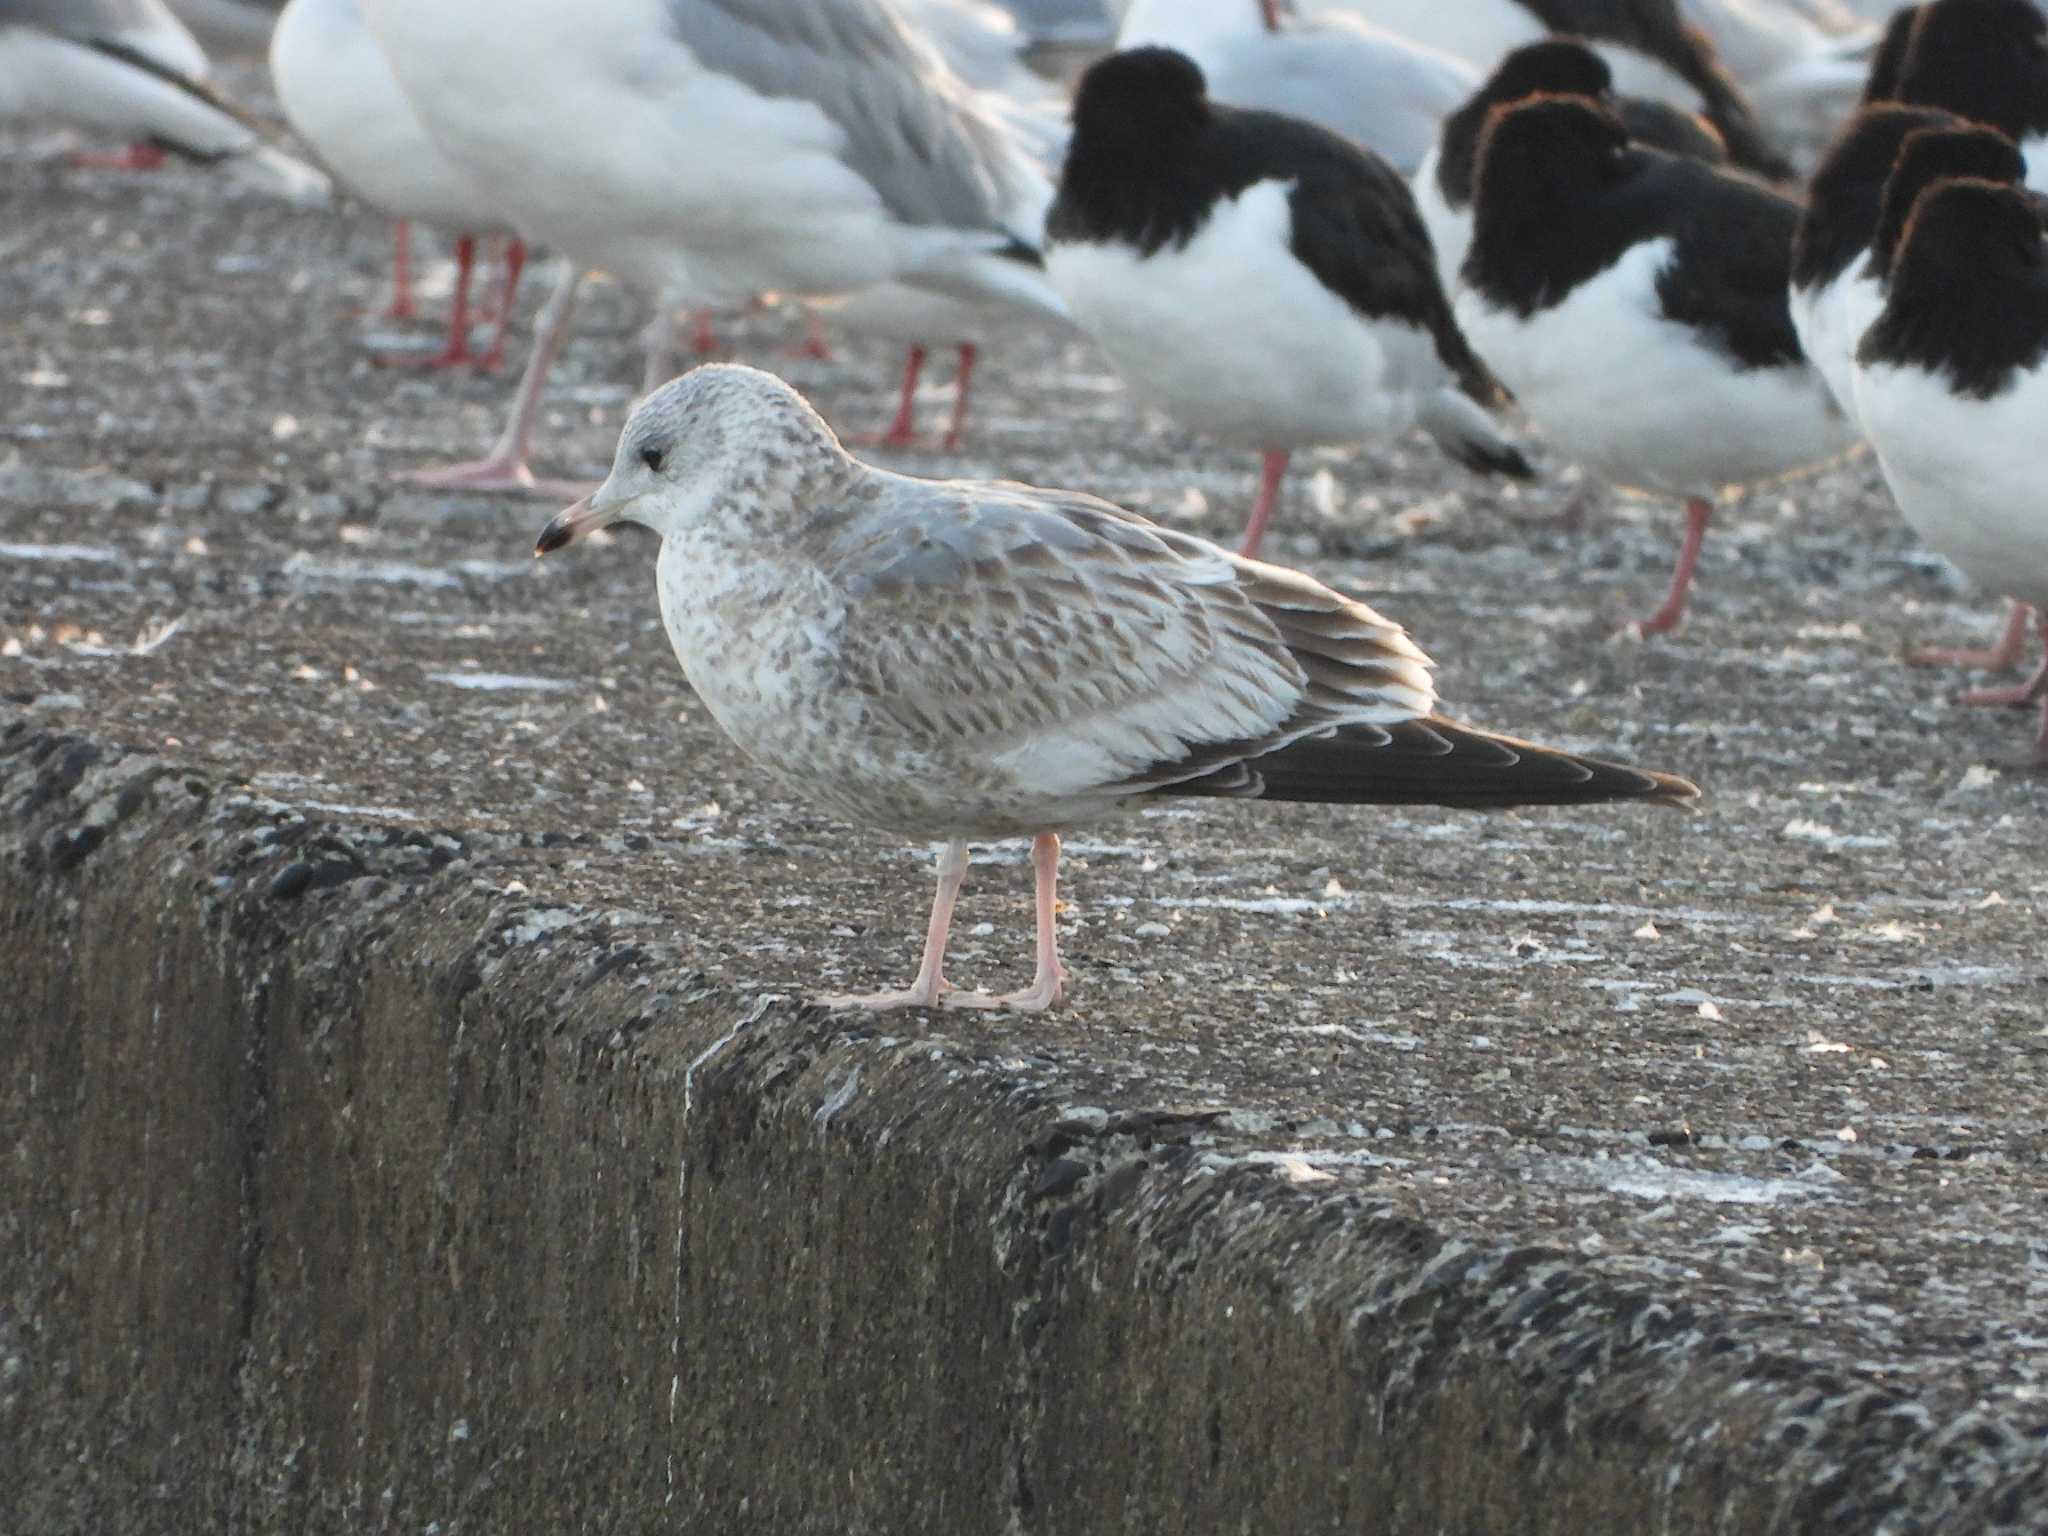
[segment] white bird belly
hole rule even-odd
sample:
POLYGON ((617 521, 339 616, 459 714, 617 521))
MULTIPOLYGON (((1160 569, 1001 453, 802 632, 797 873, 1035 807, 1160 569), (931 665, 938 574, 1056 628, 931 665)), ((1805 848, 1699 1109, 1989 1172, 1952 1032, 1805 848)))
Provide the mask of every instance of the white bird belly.
POLYGON ((1395 320, 1369 320, 1328 289, 1289 251, 1288 185, 1268 180, 1217 206, 1206 223, 1183 248, 1166 247, 1143 259, 1122 243, 1060 243, 1046 252, 1047 272, 1077 322, 1099 344, 1133 392, 1160 405, 1190 429, 1264 449, 1289 449, 1393 435, 1412 425, 1420 395, 1449 379, 1427 332, 1395 320))
POLYGON ((2039 373, 2025 375, 1994 400, 1958 399, 1944 378, 1916 368, 1857 367, 1854 380, 1859 409, 1886 479, 1905 517, 1922 539, 1988 590, 2040 606, 2048 606, 2048 480, 2041 472, 2042 429, 2048 422, 2048 379, 2039 373))
POLYGON ((1459 273, 1470 246, 1473 218, 1470 208, 1453 209, 1443 194, 1438 178, 1440 156, 1438 148, 1431 148, 1417 169, 1411 184, 1419 210, 1430 237, 1440 279, 1446 294, 1455 294, 1460 285, 1459 273))
POLYGON ((1456 313, 1468 339, 1560 451, 1617 486, 1665 494, 1711 497, 1725 489, 1787 474, 1837 457, 1854 442, 1854 431, 1817 372, 1804 364, 1740 370, 1726 355, 1698 340, 1689 327, 1661 318, 1655 282, 1673 250, 1669 239, 1635 245, 1611 268, 1577 287, 1563 302, 1525 317, 1496 306, 1468 287, 1455 298, 1456 313))
POLYGON ((1840 274, 1817 290, 1793 290, 1789 310, 1808 361, 1819 371, 1837 403, 1854 424, 1857 420, 1853 383, 1854 352, 1864 330, 1883 304, 1875 282, 1868 274, 1867 255, 1856 257, 1840 274))

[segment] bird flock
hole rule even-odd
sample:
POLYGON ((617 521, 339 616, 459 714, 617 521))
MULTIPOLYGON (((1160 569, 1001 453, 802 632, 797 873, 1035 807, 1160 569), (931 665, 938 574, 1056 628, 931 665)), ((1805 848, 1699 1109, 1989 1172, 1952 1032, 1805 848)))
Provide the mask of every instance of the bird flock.
POLYGON ((1998 645, 1917 653, 1915 662, 2009 669, 2040 647, 2031 675, 1965 701, 2035 709, 2034 762, 2048 766, 2048 203, 2048 16, 2031 0, 1227 0, 681 0, 288 0, 274 22, 257 0, 203 0, 267 32, 276 96, 317 171, 207 85, 205 54, 161 0, 0 0, 0 117, 57 117, 130 144, 123 166, 182 155, 299 202, 323 198, 330 177, 395 220, 392 314, 409 315, 408 232, 423 224, 451 239, 458 269, 445 343, 419 366, 492 370, 504 360, 528 249, 560 259, 502 435, 482 457, 414 477, 464 490, 551 490, 527 466, 544 385, 588 273, 602 270, 650 300, 645 386, 604 484, 547 524, 537 554, 620 520, 657 530, 660 610, 688 680, 743 751, 806 798, 859 822, 947 844, 922 963, 911 987, 842 1003, 1050 1008, 1064 993, 1054 917, 1060 831, 1153 794, 1488 806, 1695 798, 1686 780, 1516 741, 1440 715, 1427 659, 1399 625, 1309 576, 1259 559, 1296 451, 1423 433, 1471 474, 1529 480, 1574 465, 1595 481, 1684 509, 1670 588, 1633 629, 1651 637, 1685 622, 1701 545, 1726 498, 1867 447, 1915 534, 2011 610, 1998 645), (1004 318, 1079 332, 1132 390, 1204 439, 1261 457, 1258 489, 1234 552, 1072 490, 903 476, 862 462, 786 382, 734 364, 674 374, 679 310, 705 341, 718 315, 769 298, 807 306, 815 352, 828 322, 904 345, 902 405, 878 442, 918 445, 913 392, 932 348, 958 354, 956 404, 941 447, 960 443, 976 357, 1004 318), (1032 985, 1005 998, 951 989, 942 967, 970 839, 1032 838, 1040 938, 1032 985), (1071 88, 1044 60, 1084 60, 1071 88))

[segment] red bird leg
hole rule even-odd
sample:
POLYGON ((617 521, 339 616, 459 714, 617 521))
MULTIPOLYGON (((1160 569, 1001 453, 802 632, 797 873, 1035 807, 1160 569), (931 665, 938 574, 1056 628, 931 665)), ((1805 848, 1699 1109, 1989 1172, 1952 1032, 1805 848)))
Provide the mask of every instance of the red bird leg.
POLYGON ((1965 695, 1963 702, 1968 705, 1987 707, 2023 707, 2041 700, 2048 691, 2048 610, 2036 610, 2035 623, 2043 643, 2044 657, 2041 667, 2024 683, 2003 687, 1975 690, 1965 695))
POLYGON ((425 357, 402 354, 382 354, 377 359, 378 365, 388 367, 414 367, 435 370, 464 365, 472 361, 469 339, 470 308, 469 299, 475 260, 475 238, 465 234, 458 238, 455 248, 457 271, 446 340, 441 353, 425 357))
POLYGON ((1256 558, 1264 536, 1277 505, 1279 488, 1291 457, 1290 450, 1269 450, 1263 455, 1261 483, 1250 518, 1242 536, 1238 553, 1246 559, 1256 558))
POLYGON ((978 354, 974 343, 960 343, 958 350, 959 360, 955 383, 955 400, 947 432, 943 440, 943 448, 948 452, 958 450, 962 440, 969 407, 971 381, 978 354))
POLYGON ((488 349, 476 358, 474 369, 480 373, 496 372, 503 364, 509 330, 515 311, 516 295, 525 264, 527 251, 524 241, 516 237, 509 239, 505 247, 502 274, 493 339, 488 349))
POLYGON ((724 349, 717 336, 714 327, 714 312, 709 308, 701 308, 694 311, 691 347, 694 354, 701 357, 722 353, 724 349))
POLYGON ((914 421, 915 410, 914 395, 926 355, 922 345, 913 345, 908 350, 898 410, 890 426, 881 433, 862 437, 859 441, 868 446, 907 447, 915 444, 914 421))
POLYGON ((162 169, 169 159, 166 150, 159 145, 147 142, 136 142, 117 152, 76 152, 69 157, 70 164, 79 168, 125 171, 154 171, 162 169))
POLYGON ((1265 28, 1270 33, 1280 31, 1280 9, 1279 0, 1260 0, 1260 7, 1265 28))
POLYGON ((2022 656, 2032 613, 2030 605, 2014 600, 1999 639, 1990 648, 1920 648, 1909 652, 1906 658, 1909 664, 1919 666, 1951 666, 2004 670, 2016 664, 2022 656))
POLYGON ((1660 608, 1650 617, 1635 621, 1630 627, 1639 635, 1667 633, 1676 629, 1683 621, 1690 589, 1713 508, 1712 502, 1695 496, 1686 502, 1686 531, 1668 592, 1660 608))
POLYGON ((834 357, 822 318, 814 309, 807 309, 805 313, 805 336, 802 342, 788 350, 786 355, 794 358, 824 361, 832 361, 834 357))
POLYGON ((389 304, 381 313, 382 318, 390 320, 409 320, 418 314, 411 281, 410 224, 408 220, 401 219, 394 222, 392 281, 392 294, 389 304))

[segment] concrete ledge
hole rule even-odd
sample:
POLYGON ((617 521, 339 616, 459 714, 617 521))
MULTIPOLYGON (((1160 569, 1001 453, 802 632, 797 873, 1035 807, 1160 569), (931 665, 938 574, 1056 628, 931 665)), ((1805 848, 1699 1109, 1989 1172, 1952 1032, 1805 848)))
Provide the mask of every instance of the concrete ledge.
POLYGON ((533 907, 470 874, 477 838, 325 825, 149 757, 0 719, 0 1100, 7 1124, 0 1420, 18 1531, 1077 1531, 1674 1532, 2038 1530, 2045 1499, 2039 1428, 1988 1413, 1948 1415, 1791 1349, 1797 1319, 1695 1306, 1664 1286, 1620 1287, 1552 1249, 1455 1241, 1300 1160, 1250 1156, 1221 1112, 1077 1099, 1071 1071, 907 1019, 896 1035, 666 973, 630 944, 536 939, 533 907))

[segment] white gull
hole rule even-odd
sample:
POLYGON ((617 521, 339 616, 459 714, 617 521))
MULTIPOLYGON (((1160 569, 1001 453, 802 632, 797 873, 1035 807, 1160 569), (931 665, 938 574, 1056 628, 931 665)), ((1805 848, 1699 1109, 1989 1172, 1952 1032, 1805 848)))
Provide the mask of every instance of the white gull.
MULTIPOLYGON (((1061 312, 1036 265, 1036 244, 1052 190, 1011 128, 982 109, 936 51, 881 0, 440 0, 365 0, 365 16, 422 122, 456 164, 500 191, 518 232, 649 293, 673 291, 728 304, 765 290, 801 296, 841 293, 895 279, 974 299, 993 295, 1061 312)), ((450 479, 469 484, 528 484, 521 442, 501 441, 500 452, 450 479)), ((520 414, 530 416, 550 349, 544 336, 520 393, 520 414)), ((573 304, 573 277, 556 294, 563 309, 573 304)))
POLYGON ((498 198, 444 154, 419 120, 363 20, 358 0, 289 0, 271 36, 269 64, 280 103, 292 125, 349 188, 399 222, 395 315, 408 309, 407 225, 416 221, 456 234, 457 277, 446 347, 427 366, 472 363, 487 369, 500 361, 525 247, 515 240, 508 250, 508 272, 496 340, 483 358, 471 358, 468 341, 468 297, 477 236, 510 232, 498 198))
POLYGON ((0 118, 47 118, 131 138, 201 163, 218 164, 244 184, 304 205, 322 204, 330 194, 327 180, 311 168, 267 145, 239 111, 205 83, 206 57, 188 31, 156 0, 0 0, 0 118))

